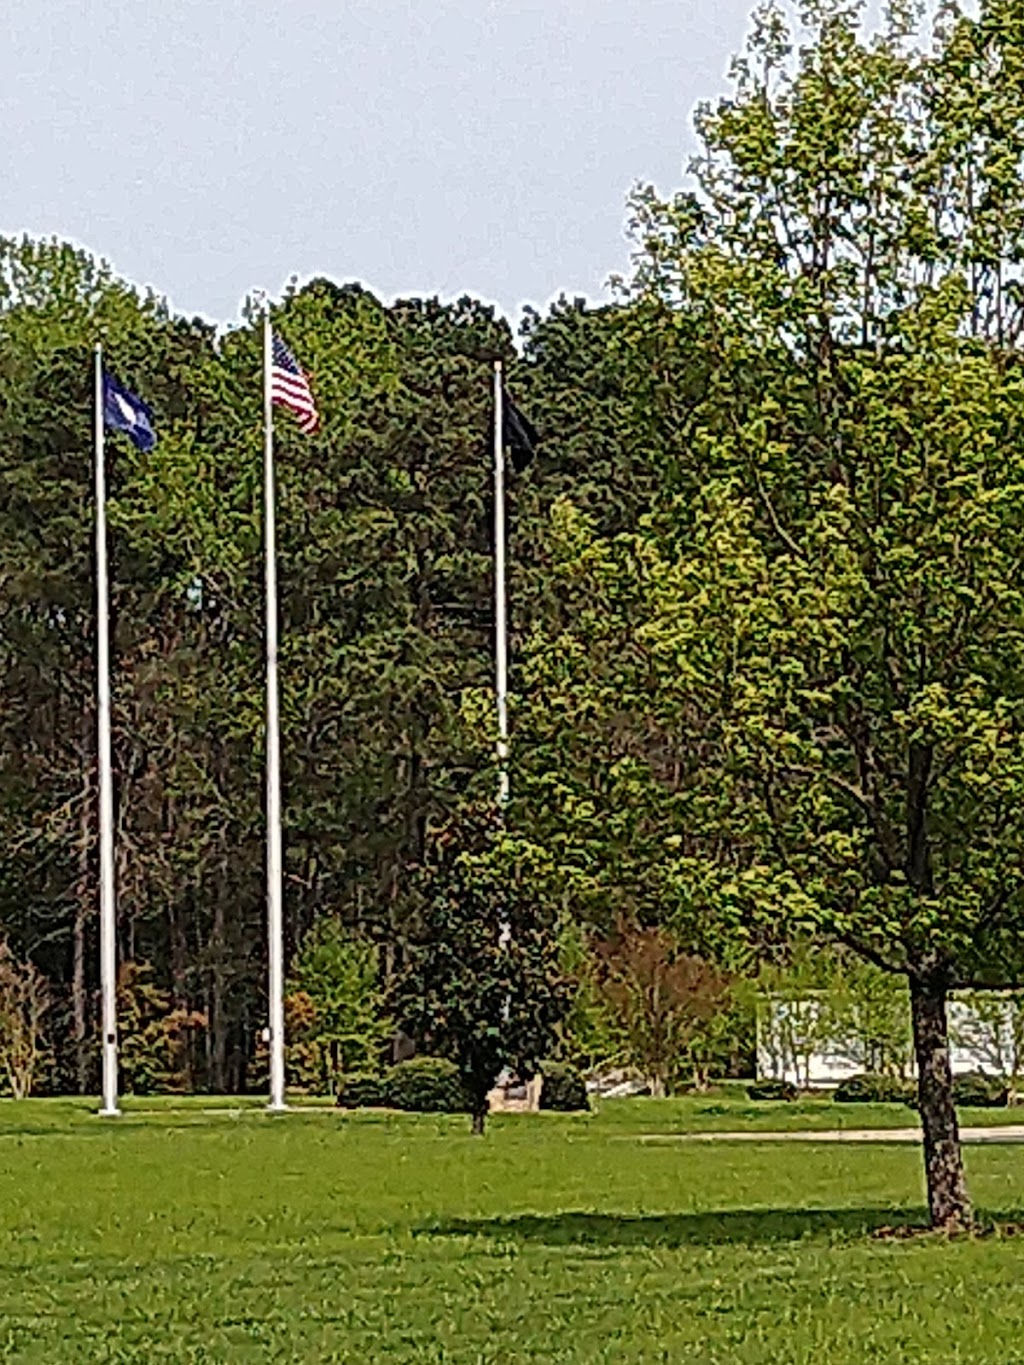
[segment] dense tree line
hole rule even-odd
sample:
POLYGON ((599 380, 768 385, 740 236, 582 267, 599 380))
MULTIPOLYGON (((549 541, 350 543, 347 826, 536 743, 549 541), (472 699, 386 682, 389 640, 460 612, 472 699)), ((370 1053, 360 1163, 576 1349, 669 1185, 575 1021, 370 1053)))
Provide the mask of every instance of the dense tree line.
MULTIPOLYGON (((259 505, 260 388, 258 338, 245 326, 218 340, 210 328, 173 317, 155 299, 139 297, 86 255, 57 243, 7 243, 3 247, 0 345, 4 649, 2 921, 13 943, 55 982, 66 1018, 54 1029, 60 1074, 82 1086, 90 1084, 95 900, 92 527, 89 355, 97 337, 120 375, 154 405, 160 440, 150 455, 110 442, 120 956, 150 962, 177 1008, 202 1011, 208 1019, 202 1050, 188 1060, 194 1085, 241 1088, 262 1016, 262 598, 259 505)), ((286 298, 276 320, 314 376, 324 426, 312 441, 282 425, 279 440, 283 702, 290 946, 324 914, 334 914, 381 945, 388 974, 401 947, 409 866, 423 860, 428 825, 441 825, 489 764, 489 728, 466 724, 466 700, 488 686, 491 668, 490 372, 493 356, 515 360, 510 331, 480 304, 403 301, 387 309, 364 291, 318 281, 286 298)))

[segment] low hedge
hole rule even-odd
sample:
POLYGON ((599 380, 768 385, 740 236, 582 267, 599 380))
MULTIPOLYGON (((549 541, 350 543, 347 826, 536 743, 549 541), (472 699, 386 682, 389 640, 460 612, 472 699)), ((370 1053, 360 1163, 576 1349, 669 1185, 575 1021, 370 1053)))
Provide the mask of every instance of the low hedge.
POLYGON ((384 1107, 388 1104, 385 1079, 382 1075, 368 1073, 352 1073, 342 1077, 336 1104, 345 1108, 384 1107))
POLYGON ((953 1096, 955 1105, 959 1107, 1006 1107, 1008 1100, 1008 1087, 1005 1079, 979 1072, 955 1075, 953 1079, 953 1096))
POLYGON ((382 1107, 411 1112, 465 1113, 470 1111, 470 1102, 456 1065, 443 1057, 420 1056, 395 1064, 383 1074, 355 1073, 343 1077, 337 1100, 339 1106, 349 1108, 382 1107))
MULTIPOLYGON (((953 1102, 956 1107, 1006 1107, 1009 1103, 1009 1087, 1007 1081, 1003 1078, 979 1072, 957 1074, 953 1076, 953 1102)), ((906 1101, 914 1110, 919 1108, 917 1089, 916 1084, 912 1095, 906 1101)))
POLYGON ((571 1065, 549 1061, 541 1063, 542 1083, 539 1104, 541 1111, 575 1112, 591 1109, 583 1076, 571 1065))
POLYGON ((797 1087, 786 1080, 763 1079, 748 1086, 746 1092, 748 1097, 753 1100, 785 1101, 789 1102, 797 1100, 799 1093, 797 1087))
POLYGON ((447 1059, 420 1055, 396 1064, 386 1072, 384 1089, 387 1104, 396 1109, 412 1112, 466 1113, 471 1111, 472 1105, 456 1065, 447 1059))
POLYGON ((833 1099, 840 1103, 907 1103, 912 1101, 916 1094, 915 1082, 899 1077, 870 1073, 862 1073, 850 1077, 840 1083, 833 1093, 833 1099))

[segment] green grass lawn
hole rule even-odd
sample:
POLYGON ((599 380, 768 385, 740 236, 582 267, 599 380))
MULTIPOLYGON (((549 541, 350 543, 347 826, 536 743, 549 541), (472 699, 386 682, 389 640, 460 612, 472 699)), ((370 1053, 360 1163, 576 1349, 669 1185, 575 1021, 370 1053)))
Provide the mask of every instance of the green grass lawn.
MULTIPOLYGON (((120 1120, 99 1120, 79 1101, 0 1102, 0 1189, 4 1218, 0 1268, 0 1350, 7 1359, 32 1361, 671 1362, 992 1362, 1024 1361, 1024 1240, 880 1241, 869 1234, 880 1225, 923 1219, 920 1154, 914 1147, 803 1144, 645 1144, 642 1134, 755 1125, 835 1126, 837 1105, 757 1106, 728 1097, 606 1103, 596 1116, 499 1116, 483 1140, 470 1138, 463 1120, 376 1114, 346 1115, 316 1107, 271 1118, 250 1102, 219 1110, 220 1101, 134 1102, 120 1120)), ((1010 1220, 1024 1207, 1024 1147, 970 1147, 969 1176, 979 1206, 1010 1220)), ((859 1126, 877 1111, 852 1105, 846 1123, 859 1126)), ((895 1106, 887 1121, 906 1124, 910 1113, 895 1106)))
MULTIPOLYGON (((660 1101, 638 1099, 605 1103, 601 1120, 614 1125, 622 1123, 628 1131, 639 1132, 641 1114, 651 1115, 651 1133, 687 1133, 737 1131, 771 1131, 918 1128, 917 1112, 905 1104, 834 1103, 829 1097, 803 1097, 793 1102, 758 1102, 747 1100, 744 1086, 729 1083, 704 1096, 692 1095, 660 1101)), ((1024 1106, 962 1109, 959 1113, 961 1127, 1024 1125, 1024 1106)))

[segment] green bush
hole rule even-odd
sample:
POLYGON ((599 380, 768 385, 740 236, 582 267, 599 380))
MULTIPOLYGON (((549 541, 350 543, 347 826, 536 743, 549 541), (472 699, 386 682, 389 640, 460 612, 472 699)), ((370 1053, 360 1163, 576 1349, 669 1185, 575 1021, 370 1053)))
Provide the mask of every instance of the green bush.
POLYGON ((398 1063, 389 1069, 384 1080, 385 1102, 393 1108, 414 1112, 465 1113, 471 1111, 471 1102, 455 1063, 443 1058, 422 1056, 398 1063))
POLYGON ((786 1080, 763 1079, 748 1086, 746 1092, 749 1098, 755 1100, 788 1101, 796 1101, 799 1093, 796 1086, 786 1080))
POLYGON ((379 1075, 363 1072, 354 1072, 342 1077, 336 1102, 339 1106, 347 1108, 385 1107, 388 1103, 385 1078, 379 1075))
POLYGON ((542 1084, 539 1104, 540 1110, 568 1112, 589 1110, 590 1106, 585 1084, 582 1076, 576 1068, 566 1064, 548 1061, 541 1064, 542 1084))
POLYGON ((916 1093, 916 1087, 913 1081, 898 1077, 869 1073, 861 1073, 842 1081, 833 1093, 833 1100, 842 1103, 906 1103, 913 1100, 916 1093))
POLYGON ((959 1107, 1005 1107, 1008 1102, 1008 1087, 1005 1079, 978 1072, 956 1075, 953 1079, 953 1091, 954 1103, 959 1107))

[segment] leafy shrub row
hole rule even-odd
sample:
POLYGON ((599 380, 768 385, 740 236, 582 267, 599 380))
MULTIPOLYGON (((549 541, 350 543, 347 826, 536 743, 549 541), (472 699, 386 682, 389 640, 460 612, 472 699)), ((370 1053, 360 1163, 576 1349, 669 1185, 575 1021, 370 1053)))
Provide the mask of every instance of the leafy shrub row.
MULTIPOLYGON (((843 1081, 834 1092, 833 1097, 837 1102, 902 1103, 917 1108, 917 1087, 914 1081, 885 1075, 860 1074, 843 1081)), ((1008 1088, 1005 1080, 978 1072, 955 1075, 953 1079, 953 1100, 958 1107, 1005 1107, 1008 1101, 1008 1088)))
POLYGON ((754 1100, 795 1101, 798 1097, 798 1091, 796 1086, 785 1080, 764 1079, 754 1083, 747 1087, 747 1094, 749 1098, 754 1100))
POLYGON ((953 1093, 954 1103, 960 1107, 1005 1107, 1008 1102, 1008 1086, 1004 1079, 982 1073, 966 1073, 955 1076, 953 1080, 953 1093))
POLYGON ((448 1059, 424 1056, 397 1063, 381 1075, 354 1073, 343 1077, 337 1100, 338 1105, 346 1108, 383 1107, 411 1112, 466 1113, 472 1108, 457 1066, 448 1059))
MULTIPOLYGON (((338 1105, 347 1108, 384 1107, 410 1112, 465 1113, 471 1110, 470 1099, 455 1064, 443 1058, 423 1056, 410 1059, 392 1066, 383 1075, 352 1073, 343 1078, 337 1100, 338 1105)), ((542 1067, 544 1079, 541 1092, 540 1108, 546 1110, 570 1111, 590 1108, 584 1081, 580 1073, 570 1066, 547 1061, 542 1067)))
POLYGON ((913 1081, 889 1075, 862 1073, 848 1078, 839 1084, 833 1093, 833 1100, 842 1103, 912 1103, 916 1094, 916 1087, 913 1081))
POLYGON ((542 1063, 541 1070, 543 1078, 539 1106, 543 1111, 574 1112, 591 1108, 583 1076, 574 1067, 562 1063, 546 1061, 542 1063))

